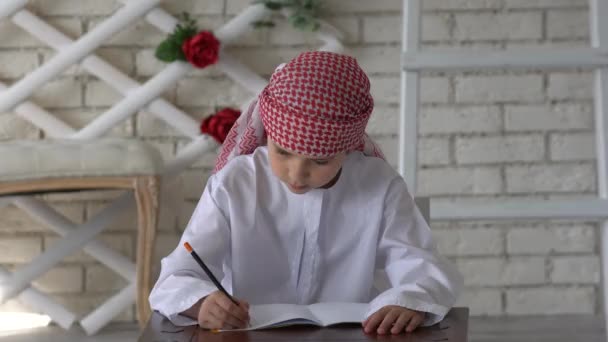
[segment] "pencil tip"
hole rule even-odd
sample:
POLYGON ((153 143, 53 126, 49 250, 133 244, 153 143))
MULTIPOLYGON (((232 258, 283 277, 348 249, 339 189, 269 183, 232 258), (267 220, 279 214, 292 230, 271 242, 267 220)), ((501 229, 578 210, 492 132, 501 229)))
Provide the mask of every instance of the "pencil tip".
POLYGON ((187 251, 191 253, 193 249, 192 248, 188 242, 186 242, 184 243, 184 247, 185 247, 187 251))

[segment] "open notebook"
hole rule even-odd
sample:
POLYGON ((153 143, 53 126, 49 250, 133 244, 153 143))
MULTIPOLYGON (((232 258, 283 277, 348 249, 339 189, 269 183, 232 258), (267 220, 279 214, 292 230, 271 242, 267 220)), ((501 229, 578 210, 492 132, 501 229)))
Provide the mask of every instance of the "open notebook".
POLYGON ((342 323, 362 323, 369 304, 363 303, 334 303, 328 302, 308 305, 280 304, 254 305, 250 306, 250 322, 251 326, 243 330, 250 330, 274 328, 296 325, 306 325, 327 326, 342 323))

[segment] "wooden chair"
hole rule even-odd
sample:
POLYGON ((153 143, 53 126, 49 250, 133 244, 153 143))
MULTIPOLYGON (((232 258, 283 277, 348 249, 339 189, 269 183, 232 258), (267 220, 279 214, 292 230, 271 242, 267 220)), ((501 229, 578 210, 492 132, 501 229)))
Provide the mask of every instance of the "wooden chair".
MULTIPOLYGON (((85 330, 94 331, 113 317, 110 313, 115 313, 129 305, 135 292, 138 318, 141 324, 145 323, 151 314, 148 299, 151 288, 151 272, 159 205, 160 177, 163 167, 162 157, 155 148, 141 141, 129 139, 98 139, 85 141, 70 140, 11 141, 0 144, 0 198, 8 199, 16 205, 47 224, 64 238, 35 258, 27 265, 17 268, 15 272, 0 282, 0 300, 5 301, 25 290, 30 291, 30 283, 50 269, 65 257, 82 248, 131 282, 131 288, 124 291, 124 296, 106 302, 106 310, 100 308, 80 321, 85 330), (74 225, 32 194, 99 189, 117 189, 132 190, 89 221, 76 229, 65 227, 74 225), (119 214, 135 202, 137 207, 138 225, 136 266, 132 264, 129 259, 116 253, 94 238, 119 214), (128 303, 116 303, 122 299, 128 303)), ((50 315, 58 310, 50 305, 38 308, 50 315)), ((69 325, 68 314, 60 325, 69 325)))

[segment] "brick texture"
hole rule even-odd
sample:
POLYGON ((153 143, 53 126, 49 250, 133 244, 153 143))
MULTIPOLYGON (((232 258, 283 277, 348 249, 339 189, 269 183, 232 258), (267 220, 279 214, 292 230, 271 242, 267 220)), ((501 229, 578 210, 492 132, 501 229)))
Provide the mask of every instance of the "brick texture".
MULTIPOLYGON (((597 189, 596 178, 592 72, 579 70, 422 73, 420 89, 417 196, 429 196, 438 201, 474 202, 494 200, 593 197, 597 189)), ((457 304, 470 307, 472 315, 597 314, 602 302, 599 291, 600 265, 598 227, 594 223, 537 220, 528 222, 431 222, 438 251, 454 260, 465 277, 466 287, 457 304)), ((421 23, 421 48, 441 54, 442 50, 466 48, 473 50, 552 46, 579 47, 590 44, 587 0, 423 0, 421 23)), ((382 146, 391 165, 398 165, 402 0, 325 0, 323 19, 344 33, 345 53, 355 56, 370 78, 375 107, 367 132, 382 146)), ((82 128, 123 98, 117 91, 76 64, 36 91, 31 100, 76 128, 82 128)), ((35 283, 80 315, 89 311, 126 284, 124 280, 83 252, 77 252, 35 283)), ((158 275, 160 259, 175 248, 201 194, 214 163, 217 149, 213 147, 163 192, 157 236, 154 270, 158 275)), ((222 106, 240 106, 254 95, 227 77, 217 65, 203 70, 193 70, 162 93, 164 97, 199 121, 222 106)), ((225 50, 267 79, 278 64, 318 45, 316 36, 293 29, 285 20, 278 20, 276 29, 250 31, 225 50)), ((133 22, 94 52, 142 85, 168 65, 154 58, 155 47, 167 35, 142 19, 133 22)), ((12 205, 0 205, 0 264, 10 269, 27 262, 54 244, 58 238, 47 227, 12 205)), ((57 52, 9 20, 0 21, 0 81, 9 86, 56 56, 57 52)), ((69 0, 32 0, 27 7, 74 40, 93 29, 122 6, 120 1, 69 0)), ((143 139, 157 147, 166 160, 170 160, 191 141, 144 109, 111 130, 108 135, 143 139)), ((201 29, 216 29, 248 6, 251 0, 182 0, 161 2, 160 6, 174 15, 187 11, 197 20, 201 29)), ((119 193, 98 191, 44 196, 53 207, 71 219, 79 223, 95 214, 119 193)), ((134 210, 113 221, 98 239, 131 259, 135 257, 137 224, 134 210)), ((13 112, 0 113, 0 140, 46 138, 45 133, 13 112)), ((15 301, 7 301, 0 310, 30 310, 15 301)), ((131 307, 117 319, 130 322, 136 317, 131 307)))

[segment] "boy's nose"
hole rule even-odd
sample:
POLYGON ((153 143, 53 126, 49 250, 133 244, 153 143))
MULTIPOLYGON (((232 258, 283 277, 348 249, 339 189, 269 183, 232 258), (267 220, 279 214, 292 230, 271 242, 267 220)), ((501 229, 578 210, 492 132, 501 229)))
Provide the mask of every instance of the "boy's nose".
POLYGON ((290 178, 294 185, 304 185, 309 175, 309 172, 307 168, 303 165, 299 163, 295 164, 290 170, 290 178))

